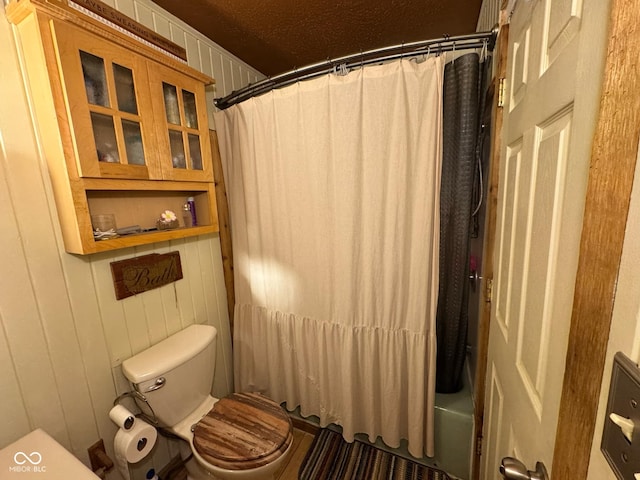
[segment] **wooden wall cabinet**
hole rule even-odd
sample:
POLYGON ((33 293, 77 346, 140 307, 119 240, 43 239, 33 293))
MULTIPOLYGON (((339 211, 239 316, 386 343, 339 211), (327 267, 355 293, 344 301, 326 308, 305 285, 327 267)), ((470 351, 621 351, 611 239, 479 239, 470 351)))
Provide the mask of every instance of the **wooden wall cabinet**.
POLYGON ((7 16, 16 27, 38 133, 49 169, 66 250, 71 253, 87 254, 214 232, 218 230, 211 152, 205 96, 205 85, 213 83, 212 79, 159 50, 75 10, 64 0, 18 0, 7 5, 7 16), (146 232, 102 240, 94 240, 91 215, 114 214, 118 228, 138 225, 146 232), (152 231, 160 214, 168 208, 176 213, 181 226, 175 229, 152 231), (189 196, 195 198, 198 225, 186 228, 182 222, 182 207, 189 196))
POLYGON ((161 163, 163 179, 193 181, 206 181, 213 178, 213 173, 207 114, 204 102, 199 100, 205 98, 204 84, 195 80, 186 78, 181 74, 162 65, 154 64, 149 67, 149 79, 151 90, 154 94, 152 98, 155 120, 158 130, 160 157, 169 160, 161 163))

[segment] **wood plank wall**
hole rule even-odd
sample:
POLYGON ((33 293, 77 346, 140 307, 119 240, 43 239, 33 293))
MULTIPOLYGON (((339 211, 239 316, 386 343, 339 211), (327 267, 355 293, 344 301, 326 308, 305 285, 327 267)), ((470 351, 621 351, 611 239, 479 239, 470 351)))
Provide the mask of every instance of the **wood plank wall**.
MULTIPOLYGON (((11 28, 0 6, 0 72, 0 204, 0 249, 3 257, 0 275, 0 411, 2 418, 0 449, 39 426, 88 465, 87 448, 100 438, 104 439, 108 454, 113 457, 113 440, 116 429, 107 416, 114 398, 129 388, 119 368, 123 360, 194 322, 212 324, 219 329, 216 377, 213 394, 224 395, 233 389, 230 335, 219 236, 210 235, 86 257, 65 254, 46 165, 38 146, 30 115, 11 28), (174 250, 180 251, 185 278, 173 284, 120 301, 115 300, 109 264, 114 261, 155 252, 162 253, 174 250)), ((106 0, 109 4, 186 48, 190 65, 218 79, 216 91, 209 90, 210 97, 223 95, 263 76, 147 0, 106 0)), ((152 455, 132 468, 134 479, 142 479, 149 468, 159 469, 178 453, 175 445, 161 438, 152 455)), ((107 476, 111 480, 121 479, 114 471, 107 476)))

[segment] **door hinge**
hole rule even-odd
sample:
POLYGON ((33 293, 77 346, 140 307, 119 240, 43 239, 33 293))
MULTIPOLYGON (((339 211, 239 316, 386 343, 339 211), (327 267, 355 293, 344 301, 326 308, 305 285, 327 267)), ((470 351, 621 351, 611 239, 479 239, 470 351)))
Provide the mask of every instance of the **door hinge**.
POLYGON ((482 436, 477 436, 476 441, 476 456, 480 457, 482 454, 482 436))
POLYGON ((493 284, 493 279, 491 278, 487 278, 486 281, 485 286, 486 284, 485 291, 485 302, 490 303, 492 302, 493 284))
POLYGON ((504 107, 505 98, 506 82, 506 78, 503 77, 499 79, 498 90, 498 101, 497 106, 500 107, 504 107))

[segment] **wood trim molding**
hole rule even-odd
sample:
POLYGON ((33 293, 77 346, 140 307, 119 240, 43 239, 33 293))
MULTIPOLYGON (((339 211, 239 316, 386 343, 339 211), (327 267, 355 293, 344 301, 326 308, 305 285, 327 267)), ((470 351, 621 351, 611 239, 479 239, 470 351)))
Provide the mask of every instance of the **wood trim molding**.
POLYGON ((227 295, 227 300, 231 337, 233 339, 235 295, 233 264, 233 252, 231 240, 231 232, 228 203, 217 134, 215 130, 210 130, 210 134, 215 186, 215 191, 217 204, 219 229, 224 276, 227 295))
MULTIPOLYGON (((484 278, 480 288, 485 292, 482 296, 486 300, 487 285, 494 279, 494 267, 495 234, 497 219, 497 209, 503 116, 503 108, 497 106, 500 86, 500 79, 505 77, 507 61, 509 32, 509 23, 504 23, 500 28, 498 38, 495 75, 492 82, 492 109, 490 174, 488 184, 486 207, 484 246, 482 272, 484 278)), ((491 307, 490 301, 484 301, 479 313, 478 338, 478 357, 475 375, 475 383, 474 394, 475 402, 474 415, 475 433, 473 453, 474 457, 472 468, 472 480, 478 480, 480 475, 481 442, 483 429, 486 383, 486 378, 491 307)))
POLYGON ((294 428, 310 434, 315 435, 319 432, 321 428, 319 426, 312 422, 303 418, 300 418, 290 413, 290 418, 292 422, 294 428))
POLYGON ((588 468, 608 339, 615 297, 615 289, 621 257, 640 134, 640 77, 637 72, 638 54, 640 47, 640 3, 635 0, 611 0, 609 39, 598 121, 593 143, 578 267, 563 387, 552 469, 553 479, 587 479, 588 468))

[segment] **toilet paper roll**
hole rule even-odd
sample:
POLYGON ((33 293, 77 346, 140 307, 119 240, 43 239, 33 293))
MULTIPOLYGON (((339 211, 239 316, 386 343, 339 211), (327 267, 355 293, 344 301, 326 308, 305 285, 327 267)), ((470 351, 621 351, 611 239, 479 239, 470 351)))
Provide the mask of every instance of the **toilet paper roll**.
POLYGON ((137 463, 149 454, 155 444, 157 437, 157 433, 156 429, 141 419, 137 419, 134 425, 131 429, 126 431, 121 428, 116 433, 114 440, 114 452, 118 469, 126 480, 129 480, 129 474, 128 463, 137 463))
POLYGON ((130 430, 135 423, 135 416, 128 409, 121 405, 116 405, 109 411, 109 416, 114 423, 120 428, 126 430, 130 430))

